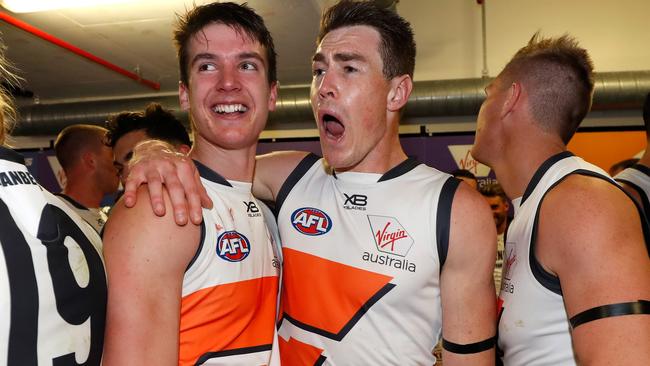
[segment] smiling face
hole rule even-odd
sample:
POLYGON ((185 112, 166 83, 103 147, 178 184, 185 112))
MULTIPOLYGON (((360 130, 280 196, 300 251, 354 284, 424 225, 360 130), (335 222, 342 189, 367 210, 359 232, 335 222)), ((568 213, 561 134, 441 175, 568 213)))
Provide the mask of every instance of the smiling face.
POLYGON ((383 63, 379 52, 380 36, 376 30, 368 26, 350 26, 336 29, 324 36, 314 56, 312 65, 313 77, 311 85, 311 103, 319 131, 322 151, 329 164, 338 170, 375 171, 379 159, 378 146, 392 133, 387 126, 387 102, 391 84, 383 75, 383 63))
POLYGON ((230 150, 254 148, 259 135, 265 126, 269 110, 274 110, 277 93, 277 84, 270 85, 267 78, 268 64, 263 47, 245 34, 223 24, 214 23, 205 27, 191 38, 188 49, 188 67, 189 85, 180 84, 179 90, 181 106, 184 110, 189 110, 196 133, 195 144, 209 143, 230 150))

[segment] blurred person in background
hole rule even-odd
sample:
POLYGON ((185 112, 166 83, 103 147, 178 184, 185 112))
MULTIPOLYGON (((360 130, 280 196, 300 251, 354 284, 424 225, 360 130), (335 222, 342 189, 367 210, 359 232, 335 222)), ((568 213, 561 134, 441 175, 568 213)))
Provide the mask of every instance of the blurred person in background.
POLYGON ((128 175, 129 163, 133 155, 133 149, 138 143, 150 139, 157 139, 168 142, 181 154, 186 155, 190 150, 192 145, 189 134, 180 120, 176 118, 171 111, 164 109, 159 103, 150 103, 143 112, 126 111, 109 117, 106 127, 107 127, 106 143, 113 149, 114 163, 123 186, 128 175))
POLYGON ((645 151, 642 157, 636 163, 622 171, 613 178, 633 197, 641 204, 644 209, 646 216, 650 215, 650 152, 648 148, 650 145, 650 93, 648 93, 645 99, 643 110, 643 117, 647 142, 645 151))
POLYGON ((104 143, 107 130, 101 127, 90 125, 78 124, 69 126, 60 132, 55 142, 54 147, 57 158, 65 174, 65 186, 59 196, 86 221, 100 233, 107 219, 107 214, 99 207, 104 196, 117 192, 119 182, 117 171, 113 165, 113 150, 104 143))

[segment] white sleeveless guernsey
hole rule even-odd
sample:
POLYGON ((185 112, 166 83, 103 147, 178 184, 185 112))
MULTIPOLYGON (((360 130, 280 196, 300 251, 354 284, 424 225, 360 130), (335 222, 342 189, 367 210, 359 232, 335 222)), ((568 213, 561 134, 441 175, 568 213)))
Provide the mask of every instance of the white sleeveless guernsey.
POLYGON ((303 365, 433 365, 435 361, 432 351, 441 334, 440 269, 447 252, 451 202, 459 181, 448 175, 409 159, 383 175, 349 172, 332 174, 324 165, 324 160, 309 154, 298 166, 283 185, 276 204, 279 210, 278 223, 283 243, 283 286, 279 327, 281 358, 284 366, 303 365))
POLYGON ((179 365, 271 365, 271 350, 276 338, 275 327, 279 264, 273 243, 258 203, 251 193, 251 183, 228 181, 202 164, 196 162, 203 184, 215 206, 210 210, 204 209, 201 242, 196 254, 185 273, 183 281, 180 326, 180 344, 179 365))
POLYGON ((535 238, 532 234, 537 231, 538 217, 541 203, 547 192, 569 175, 576 174, 589 175, 618 185, 601 169, 568 152, 563 152, 552 157, 542 164, 531 180, 523 196, 512 201, 515 209, 514 218, 508 229, 504 256, 503 275, 499 301, 498 347, 503 353, 504 366, 555 366, 576 365, 573 351, 568 318, 563 302, 562 292, 558 278, 544 270, 534 255, 535 238))
POLYGON ((57 193, 59 194, 54 194, 58 197, 79 215, 83 219, 91 225, 97 232, 101 234, 108 217, 100 208, 88 208, 84 206, 70 197, 62 193, 57 193))
POLYGON ((614 177, 616 181, 624 183, 630 186, 638 193, 641 198, 641 203, 646 216, 650 215, 650 168, 643 165, 637 164, 624 170, 614 177))
POLYGON ((0 147, 0 365, 23 366, 79 365, 97 366, 101 364, 104 334, 107 291, 101 240, 95 230, 62 201, 42 188, 26 168, 23 157, 11 150, 0 147))

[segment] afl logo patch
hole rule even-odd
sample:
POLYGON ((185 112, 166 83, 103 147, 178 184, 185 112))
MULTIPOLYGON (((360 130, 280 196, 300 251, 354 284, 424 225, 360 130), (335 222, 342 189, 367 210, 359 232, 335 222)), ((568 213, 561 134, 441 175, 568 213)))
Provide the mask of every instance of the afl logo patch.
POLYGON ((216 251, 219 257, 230 262, 238 262, 244 260, 250 252, 250 242, 244 235, 235 231, 228 231, 223 233, 218 237, 216 251))
POLYGON ((332 222, 330 218, 326 213, 319 209, 306 207, 295 210, 291 216, 291 223, 296 230, 305 235, 314 236, 322 235, 330 231, 332 227, 332 222))

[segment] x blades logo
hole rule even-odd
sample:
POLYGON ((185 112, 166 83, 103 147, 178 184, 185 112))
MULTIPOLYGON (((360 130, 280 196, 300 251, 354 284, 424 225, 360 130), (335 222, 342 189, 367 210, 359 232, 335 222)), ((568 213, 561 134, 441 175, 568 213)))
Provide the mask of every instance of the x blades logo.
POLYGON ((368 199, 367 195, 357 194, 353 194, 349 195, 345 193, 343 193, 345 200, 343 207, 348 210, 358 210, 365 211, 368 199))
POLYGON ((255 203, 254 201, 243 201, 244 205, 246 206, 247 214, 250 217, 258 217, 262 216, 259 209, 255 203))
POLYGON ((232 262, 239 262, 245 259, 249 254, 251 249, 249 240, 242 234, 235 231, 227 231, 218 236, 216 251, 218 256, 227 261, 232 262))
POLYGON ((414 242, 412 238, 396 218, 392 217, 368 215, 368 218, 373 236, 377 247, 379 251, 404 257, 407 255, 414 242))
POLYGON ((332 226, 332 222, 329 216, 323 211, 316 208, 304 207, 306 208, 300 208, 294 211, 291 216, 291 222, 294 228, 299 232, 305 235, 313 236, 317 236, 325 234, 331 230, 332 226))

